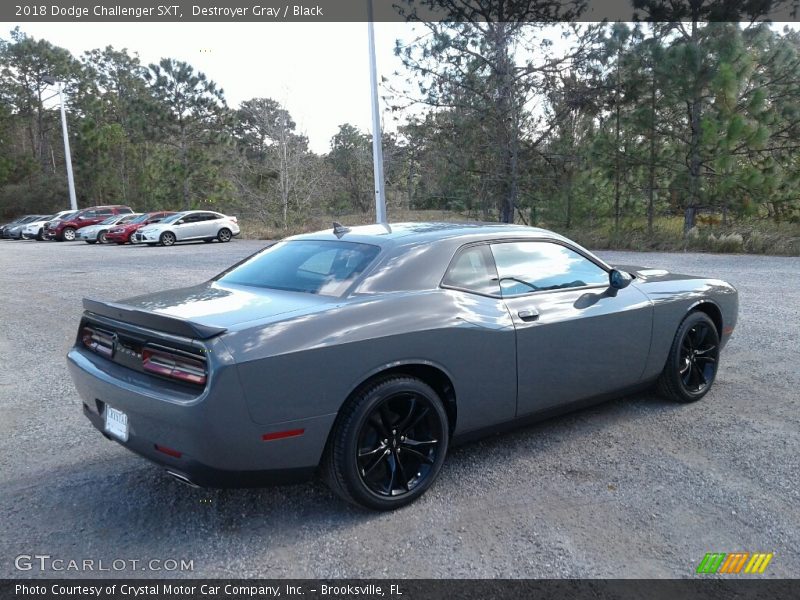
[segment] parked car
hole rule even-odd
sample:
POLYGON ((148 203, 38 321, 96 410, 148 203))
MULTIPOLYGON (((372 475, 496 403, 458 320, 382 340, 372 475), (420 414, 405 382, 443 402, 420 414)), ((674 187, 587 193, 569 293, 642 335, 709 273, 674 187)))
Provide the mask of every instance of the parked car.
POLYGON ((56 221, 50 221, 45 228, 44 237, 48 239, 54 239, 58 241, 74 241, 78 230, 84 227, 96 224, 113 215, 134 213, 129 206, 114 205, 109 206, 100 206, 92 207, 80 210, 68 219, 64 218, 56 221))
POLYGON ((635 266, 612 266, 568 239, 544 229, 496 224, 411 223, 387 226, 344 227, 292 237, 272 245, 203 284, 111 302, 86 299, 75 343, 68 355, 69 370, 83 401, 83 412, 102 434, 160 465, 179 480, 200 485, 235 485, 321 472, 334 491, 348 501, 376 509, 393 509, 417 499, 435 481, 450 445, 627 392, 654 386, 667 398, 683 403, 701 400, 713 385, 721 352, 737 323, 738 295, 734 287, 722 280, 635 266))
POLYGON ((74 211, 66 210, 47 217, 43 217, 37 220, 27 223, 22 230, 22 237, 25 239, 35 239, 40 241, 44 239, 43 235, 45 226, 48 221, 56 220, 73 213, 74 211))
POLYGON ((109 217, 97 224, 81 228, 77 232, 77 239, 84 241, 89 244, 102 243, 107 243, 106 234, 116 225, 129 222, 142 214, 140 213, 131 213, 129 214, 123 214, 113 215, 109 217))
POLYGON ((4 234, 7 239, 14 239, 19 240, 24 239, 24 229, 30 224, 51 218, 52 215, 48 216, 44 215, 32 215, 30 219, 24 222, 22 222, 12 227, 7 228, 4 234))
POLYGON ((159 223, 147 226, 138 230, 135 237, 137 242, 143 242, 151 246, 158 244, 165 246, 171 246, 178 242, 203 240, 208 243, 216 239, 221 242, 227 242, 240 233, 237 218, 210 211, 194 210, 180 212, 164 219, 159 223))
POLYGON ((177 214, 172 211, 155 211, 157 212, 144 213, 138 216, 138 217, 123 224, 119 224, 115 227, 109 230, 107 234, 107 240, 122 245, 129 243, 137 243, 134 237, 136 232, 144 226, 154 224, 161 221, 165 218, 177 214))
POLYGON ((33 221, 40 217, 40 215, 26 215, 16 219, 1 227, 0 228, 0 238, 7 239, 9 238, 10 231, 15 228, 23 226, 28 223, 33 221))

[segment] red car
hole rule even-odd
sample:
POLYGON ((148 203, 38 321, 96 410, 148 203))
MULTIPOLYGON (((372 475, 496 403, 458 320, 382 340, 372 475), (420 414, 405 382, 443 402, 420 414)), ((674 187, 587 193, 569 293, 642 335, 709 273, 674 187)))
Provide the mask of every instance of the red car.
POLYGON ((134 236, 135 232, 142 226, 158 222, 168 216, 175 214, 174 212, 166 211, 159 211, 155 212, 145 213, 128 222, 112 227, 106 234, 106 241, 113 242, 122 245, 126 243, 135 243, 134 236))
POLYGON ((106 219, 110 216, 120 214, 129 214, 133 212, 130 207, 121 205, 109 205, 105 206, 96 206, 83 209, 74 214, 71 218, 67 219, 51 221, 45 224, 43 237, 47 239, 54 239, 58 241, 74 241, 76 238, 76 231, 81 228, 99 223, 106 219))

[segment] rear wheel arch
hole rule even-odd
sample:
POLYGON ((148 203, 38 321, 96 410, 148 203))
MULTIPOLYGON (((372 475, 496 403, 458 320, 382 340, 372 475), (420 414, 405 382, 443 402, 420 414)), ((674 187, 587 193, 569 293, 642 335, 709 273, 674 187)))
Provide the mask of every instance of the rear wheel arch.
POLYGON ((432 363, 423 361, 415 361, 402 364, 395 364, 378 368, 365 377, 360 383, 355 386, 342 402, 339 411, 349 401, 365 389, 381 380, 398 376, 408 376, 418 379, 432 388, 443 402, 448 421, 451 437, 455 429, 457 417, 457 409, 456 392, 450 375, 441 367, 432 363))

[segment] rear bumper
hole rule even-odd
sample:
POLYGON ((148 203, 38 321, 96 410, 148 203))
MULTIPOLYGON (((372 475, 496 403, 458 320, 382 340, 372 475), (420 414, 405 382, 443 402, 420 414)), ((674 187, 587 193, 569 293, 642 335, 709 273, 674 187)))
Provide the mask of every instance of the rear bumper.
POLYGON ((194 484, 207 487, 243 487, 298 480, 310 476, 318 465, 335 415, 300 419, 264 426, 252 421, 240 388, 235 365, 221 365, 213 371, 208 388, 196 395, 168 382, 154 379, 116 364, 76 347, 68 353, 68 368, 83 402, 83 413, 103 435, 194 484), (122 442, 105 432, 105 414, 107 405, 123 411, 128 417, 128 439, 122 442), (262 440, 265 433, 303 429, 300 436, 268 441, 262 440), (166 453, 164 449, 179 452, 179 457, 166 453))
POLYGON ((188 484, 201 487, 214 488, 238 488, 302 482, 312 478, 316 470, 316 466, 266 470, 225 470, 212 467, 188 456, 174 458, 155 449, 155 444, 141 436, 131 437, 123 444, 104 431, 104 418, 84 404, 83 411, 93 426, 109 440, 118 442, 131 451, 163 468, 167 473, 188 484))

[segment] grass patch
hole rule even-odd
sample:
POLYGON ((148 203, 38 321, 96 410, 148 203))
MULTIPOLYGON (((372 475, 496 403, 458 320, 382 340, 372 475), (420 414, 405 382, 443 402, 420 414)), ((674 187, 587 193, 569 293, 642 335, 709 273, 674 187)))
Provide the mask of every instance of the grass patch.
POLYGON ((792 223, 775 223, 771 221, 758 221, 735 223, 726 226, 696 227, 683 236, 683 221, 681 217, 659 219, 654 225, 654 233, 648 234, 645 222, 629 222, 621 224, 620 231, 616 233, 612 223, 593 227, 553 228, 561 233, 587 247, 599 249, 615 249, 641 251, 738 253, 800 256, 800 225, 792 223))
MULTIPOLYGON (((621 224, 619 232, 615 231, 612 222, 603 222, 593 226, 583 225, 575 226, 568 229, 554 225, 541 224, 540 226, 551 229, 589 248, 645 251, 739 253, 800 256, 800 223, 776 223, 764 220, 735 223, 727 226, 697 227, 683 236, 683 217, 661 217, 655 223, 652 235, 647 232, 646 221, 642 219, 625 219, 621 224)), ((331 216, 321 216, 311 217, 304 222, 293 224, 286 228, 268 226, 256 219, 240 218, 241 236, 246 239, 280 239, 288 236, 331 228, 334 220, 349 226, 363 225, 374 223, 374 216, 368 213, 331 216)), ((454 211, 390 209, 390 223, 405 222, 441 221, 454 222, 479 220, 454 211)))

